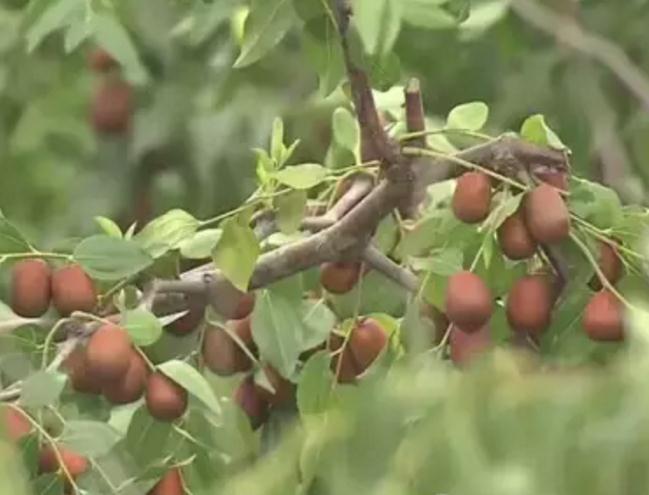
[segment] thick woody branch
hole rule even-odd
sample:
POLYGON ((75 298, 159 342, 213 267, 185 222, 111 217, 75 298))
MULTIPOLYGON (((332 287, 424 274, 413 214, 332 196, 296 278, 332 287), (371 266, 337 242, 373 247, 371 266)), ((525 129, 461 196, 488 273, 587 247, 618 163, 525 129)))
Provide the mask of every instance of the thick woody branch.
MULTIPOLYGON (((405 89, 405 113, 407 129, 409 133, 420 133, 426 130, 425 123, 425 116, 422 96, 420 88, 420 83, 418 79, 412 78, 408 83, 405 89)), ((422 135, 420 136, 411 138, 407 142, 410 146, 422 148, 426 146, 426 137, 422 135)))

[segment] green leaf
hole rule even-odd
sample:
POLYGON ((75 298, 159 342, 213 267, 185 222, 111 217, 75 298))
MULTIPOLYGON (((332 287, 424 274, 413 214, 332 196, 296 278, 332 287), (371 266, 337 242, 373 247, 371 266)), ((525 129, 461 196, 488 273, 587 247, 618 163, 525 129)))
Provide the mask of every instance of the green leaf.
POLYGON ((354 11, 354 20, 366 50, 371 55, 377 55, 387 54, 392 48, 398 36, 401 26, 401 18, 403 7, 403 0, 356 0, 353 5, 354 11))
POLYGON ((304 350, 312 349, 326 341, 334 327, 336 323, 336 316, 327 305, 325 300, 311 301, 313 300, 304 300, 302 303, 303 322, 305 326, 302 336, 301 348, 304 350))
POLYGON ((64 482, 62 477, 57 473, 49 473, 38 476, 33 482, 33 491, 29 492, 38 495, 61 495, 64 491, 64 482))
POLYGON ((84 19, 80 19, 79 21, 72 24, 66 31, 64 41, 64 48, 66 53, 70 53, 76 49, 80 44, 92 34, 90 26, 84 19))
POLYGON ((51 3, 51 5, 34 23, 28 30, 26 34, 28 52, 32 51, 40 44, 43 39, 51 33, 63 27, 68 25, 82 14, 85 6, 85 0, 59 0, 51 3))
POLYGON ((442 248, 436 249, 432 251, 430 256, 425 258, 413 258, 411 261, 413 268, 418 271, 425 271, 444 276, 450 276, 462 270, 464 257, 463 250, 457 246, 450 246, 442 248))
POLYGON ((319 94, 323 97, 329 96, 338 86, 342 80, 345 70, 344 61, 337 29, 332 23, 329 16, 325 15, 309 21, 304 27, 303 36, 303 46, 307 60, 313 65, 318 74, 319 80, 319 94))
POLYGON ((119 238, 123 237, 120 227, 112 220, 109 218, 101 216, 95 217, 95 221, 104 232, 106 234, 111 237, 119 238))
POLYGON ((252 0, 250 13, 246 21, 243 44, 241 52, 234 64, 234 68, 241 68, 251 65, 263 57, 281 41, 295 21, 296 17, 290 0, 252 0))
POLYGON ((222 235, 212 254, 215 265, 222 270, 227 279, 236 287, 243 292, 247 291, 250 278, 253 274, 256 262, 260 252, 259 242, 252 229, 247 224, 243 226, 235 216, 224 221, 222 225, 222 235))
POLYGON ((447 0, 404 0, 403 21, 417 27, 427 29, 444 29, 453 28, 458 25, 457 19, 451 14, 441 7, 447 0))
POLYGON ((307 163, 288 167, 279 171, 274 174, 274 178, 281 183, 295 189, 309 189, 319 184, 325 180, 327 176, 327 169, 320 164, 307 163))
POLYGON ((4 217, 0 211, 0 254, 13 253, 30 252, 33 250, 30 244, 17 228, 4 217))
POLYGON ((276 222, 281 232, 288 235, 296 232, 299 228, 303 219, 307 202, 307 195, 305 191, 299 190, 293 190, 286 194, 281 195, 274 198, 273 203, 276 210, 276 222))
POLYGON ((172 424, 167 422, 161 422, 154 419, 149 413, 145 405, 137 410, 133 416, 127 432, 126 441, 126 445, 134 460, 141 466, 147 468, 156 462, 164 458, 169 454, 168 450, 173 436, 172 424))
POLYGON ((569 210, 601 229, 614 229, 623 221, 624 217, 623 207, 620 199, 618 195, 615 191, 600 184, 583 179, 573 179, 571 186, 571 194, 569 198, 569 210))
POLYGON ((84 420, 67 420, 61 438, 62 443, 79 454, 92 457, 95 457, 103 455, 110 451, 121 438, 120 433, 104 422, 84 420))
POLYGON ((181 386, 215 413, 221 415, 221 407, 212 389, 206 379, 192 366, 180 360, 170 360, 158 366, 159 370, 181 386))
POLYGON ((184 241, 195 233, 199 226, 199 221, 191 215, 183 210, 179 209, 174 209, 155 219, 146 225, 134 238, 142 247, 146 251, 154 258, 158 258, 165 254, 170 250, 177 249, 181 244, 184 241))
POLYGON ((300 355, 302 351, 302 338, 304 326, 302 319, 300 295, 294 290, 297 283, 294 279, 288 279, 272 286, 258 294, 252 317, 252 329, 254 340, 258 347, 261 355, 271 364, 275 367, 282 376, 289 377, 294 373, 300 355))
POLYGON ((352 152, 356 152, 360 137, 360 132, 356 118, 352 115, 350 111, 343 107, 339 107, 334 111, 332 119, 333 134, 336 143, 352 152))
POLYGON ((278 164, 282 163, 282 158, 285 147, 284 146, 284 125, 282 119, 278 117, 274 120, 273 125, 271 140, 271 158, 278 164))
POLYGON ((30 407, 41 407, 53 404, 57 401, 66 383, 67 379, 65 374, 56 372, 38 371, 25 379, 23 384, 20 399, 21 406, 30 407))
POLYGON ((483 223, 482 229, 488 231, 495 231, 502 225, 505 220, 518 211, 522 200, 524 196, 523 194, 517 194, 519 195, 510 196, 503 202, 493 209, 488 218, 483 223))
POLYGON ((446 128, 451 129, 461 129, 473 131, 479 131, 485 124, 489 115, 489 108, 485 103, 477 101, 456 106, 450 112, 447 119, 446 128))
POLYGON ((548 126, 543 115, 537 114, 526 119, 521 128, 520 134, 523 139, 542 146, 547 146, 559 150, 566 150, 567 148, 562 142, 555 132, 548 126))
POLYGON ((85 271, 94 279, 112 281, 132 276, 153 265, 153 260, 136 242, 123 239, 119 239, 103 235, 98 235, 84 239, 74 250, 73 256, 76 261, 81 264, 85 271))
POLYGON ((92 22, 92 28, 95 40, 103 48, 120 63, 129 79, 137 83, 144 83, 147 79, 148 75, 140 60, 130 35, 118 20, 114 16, 101 13, 93 15, 92 22))
POLYGON ((322 351, 315 354, 309 359, 301 372, 297 390, 297 402, 298 408, 302 417, 313 414, 318 414, 326 411, 330 402, 333 382, 333 376, 330 370, 331 359, 327 351, 322 351))
POLYGON ((185 258, 192 259, 205 259, 211 257, 212 252, 222 236, 222 229, 206 229, 194 233, 192 237, 188 238, 181 242, 179 246, 181 255, 185 258))
POLYGON ((126 312, 124 325, 135 344, 139 346, 148 346, 157 342, 161 335, 163 330, 162 325, 156 316, 147 310, 142 308, 138 308, 126 312))

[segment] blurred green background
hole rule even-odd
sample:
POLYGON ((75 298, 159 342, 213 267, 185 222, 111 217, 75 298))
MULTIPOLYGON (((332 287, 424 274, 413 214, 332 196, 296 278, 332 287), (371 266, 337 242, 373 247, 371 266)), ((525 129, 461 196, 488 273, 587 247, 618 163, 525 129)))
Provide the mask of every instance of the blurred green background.
MULTIPOLYGON (((94 229, 93 215, 107 215, 125 225, 136 219, 143 221, 172 207, 183 207, 202 218, 232 208, 254 188, 254 155, 251 148, 265 145, 274 116, 284 116, 291 137, 303 140, 296 160, 323 161, 330 141, 330 121, 333 108, 346 101, 340 90, 324 100, 319 92, 312 52, 301 31, 291 32, 268 56, 244 69, 231 68, 237 56, 246 3, 237 1, 193 2, 146 0, 115 2, 116 13, 127 28, 149 78, 137 82, 135 123, 129 137, 96 136, 88 122, 89 107, 100 80, 87 68, 88 41, 68 55, 61 30, 46 37, 34 51, 27 53, 26 33, 46 3, 12 0, 0 5, 0 209, 43 246, 52 247, 66 237, 84 235, 94 229)), ((609 181, 627 201, 642 201, 649 176, 649 114, 609 70, 536 30, 508 9, 505 0, 473 1, 470 18, 458 28, 422 29, 410 22, 403 25, 393 57, 374 81, 381 87, 415 75, 422 80, 429 116, 442 116, 459 103, 481 99, 491 107, 490 132, 518 129, 525 116, 541 112, 573 151, 575 173, 609 181)), ((566 11, 587 29, 617 43, 640 69, 649 73, 649 2, 642 0, 609 1, 605 0, 553 0, 548 6, 566 11)))

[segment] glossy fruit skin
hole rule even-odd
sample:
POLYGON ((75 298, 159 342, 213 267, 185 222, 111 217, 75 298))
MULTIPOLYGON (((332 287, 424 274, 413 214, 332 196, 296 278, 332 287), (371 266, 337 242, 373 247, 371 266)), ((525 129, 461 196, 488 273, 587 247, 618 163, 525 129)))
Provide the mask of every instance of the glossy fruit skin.
POLYGON ((320 282, 324 289, 330 293, 339 295, 347 293, 353 289, 359 281, 361 273, 361 262, 331 262, 322 264, 320 268, 320 282))
POLYGON ((190 301, 188 303, 188 312, 180 318, 169 324, 166 328, 172 333, 179 336, 186 335, 194 331, 203 320, 205 313, 205 304, 199 301, 190 301))
POLYGON ((136 401, 142 397, 147 382, 148 372, 147 364, 137 351, 132 350, 128 369, 121 379, 105 384, 103 388, 103 394, 106 399, 113 404, 120 405, 131 403, 136 401))
POLYGON ((131 120, 133 112, 133 90, 129 84, 120 80, 107 80, 100 85, 95 94, 92 101, 91 112, 91 119, 92 125, 95 131, 100 134, 122 134, 128 131, 131 125, 131 120))
POLYGON ((52 296, 54 305, 61 316, 69 316, 72 312, 77 311, 91 312, 96 304, 96 289, 93 281, 84 271, 80 265, 76 264, 72 264, 58 269, 52 274, 51 285, 52 296))
POLYGON ((525 209, 525 222, 533 238, 540 243, 549 244, 554 244, 565 240, 570 234, 570 215, 566 204, 557 189, 547 184, 541 184, 527 194, 524 205, 525 209))
POLYGON ((582 324, 589 338, 595 341, 606 342, 618 342, 624 340, 624 324, 623 305, 613 293, 607 290, 604 290, 594 295, 586 307, 583 315, 582 324))
POLYGON ((222 316, 229 320, 236 320, 243 319, 250 315, 254 308, 255 300, 255 296, 254 292, 243 292, 236 288, 230 284, 217 301, 213 302, 212 305, 222 316))
POLYGON ((67 371, 72 388, 79 393, 92 394, 99 394, 102 390, 102 381, 98 378, 89 370, 87 362, 86 351, 82 346, 77 346, 64 362, 64 366, 67 371))
POLYGON ((252 312, 254 308, 255 302, 255 294, 251 292, 244 294, 237 305, 237 306, 231 319, 237 320, 241 320, 248 317, 252 312))
POLYGON ((451 361, 458 366, 463 367, 473 362, 489 350, 492 344, 490 326, 486 325, 477 330, 469 333, 463 331, 458 327, 454 325, 451 329, 449 340, 450 352, 451 361))
POLYGON ((569 179, 568 175, 565 171, 553 170, 547 170, 543 171, 536 171, 535 174, 539 180, 560 190, 564 191, 568 191, 569 187, 569 179))
POLYGON ((169 378, 160 372, 154 372, 149 377, 147 383, 145 397, 147 407, 151 416, 158 420, 168 422, 173 421, 181 417, 186 412, 188 401, 188 395, 186 390, 169 378))
POLYGON ((512 260, 522 260, 530 258, 535 254, 538 244, 531 235, 525 223, 523 213, 519 210, 505 220, 498 230, 497 233, 500 246, 505 256, 512 260))
POLYGON ((2 411, 4 426, 6 432, 9 439, 15 442, 27 435, 32 431, 32 427, 28 419, 24 415, 17 411, 13 407, 7 406, 3 406, 2 411))
POLYGON ((549 279, 543 275, 532 275, 523 277, 517 281, 511 289, 506 304, 506 313, 509 324, 514 331, 521 332, 527 332, 532 335, 539 335, 550 325, 554 300, 554 291, 549 279))
POLYGON ((448 282, 446 301, 446 315, 450 321, 466 332, 476 331, 487 324, 493 312, 493 302, 491 292, 482 279, 477 275, 467 271, 463 271, 451 276, 448 282))
POLYGON ((179 468, 173 468, 163 475, 163 476, 159 481, 146 495, 180 495, 184 494, 181 475, 179 468))
POLYGON ((295 391, 295 385, 291 382, 279 374, 279 373, 276 369, 269 365, 264 365, 263 370, 268 380, 274 388, 274 392, 272 392, 263 387, 256 385, 260 396, 272 406, 278 406, 289 402, 294 395, 295 391))
POLYGON ((253 429, 254 430, 258 429, 268 418, 269 412, 269 404, 259 392, 252 376, 248 376, 243 380, 235 390, 233 397, 234 401, 244 412, 248 418, 253 429))
POLYGON ((457 218, 463 222, 471 224, 479 223, 486 219, 489 214, 491 203, 491 185, 489 177, 485 174, 481 172, 466 172, 458 179, 451 205, 453 212, 457 218))
MULTIPOLYGON (((367 370, 387 346, 388 342, 388 336, 377 321, 368 318, 361 321, 351 332, 344 350, 332 359, 331 367, 332 373, 337 374, 339 383, 352 383, 367 370), (338 363, 342 359, 338 374, 338 363)), ((338 335, 332 335, 330 343, 331 349, 336 351, 344 344, 344 338, 338 335)))
MULTIPOLYGON (((230 376, 236 373, 248 371, 252 369, 253 363, 251 359, 235 340, 231 338, 225 330, 217 327, 211 327, 206 330, 204 338, 202 353, 206 366, 213 372, 221 376, 230 376)), ((254 342, 252 337, 250 317, 238 320, 228 322, 229 330, 233 331, 252 353, 254 350, 254 342)))
MULTIPOLYGON (((64 464, 72 478, 76 478, 88 470, 89 466, 88 459, 62 446, 57 446, 64 464)), ((39 458, 39 472, 44 473, 59 471, 60 465, 54 451, 51 445, 46 445, 41 450, 39 458)))
POLYGON ((119 66, 119 65, 115 60, 105 49, 99 48, 95 48, 89 53, 88 60, 89 68, 93 71, 99 73, 106 73, 119 66))
MULTIPOLYGON (((624 273, 624 267, 621 259, 615 247, 609 243, 601 242, 599 256, 598 264, 605 277, 609 282, 610 284, 615 285, 622 277, 624 273)), ((597 274, 595 274, 589 285, 592 288, 597 291, 602 290, 602 284, 597 274)))
POLYGON ((127 372, 131 362, 131 340, 127 332, 122 328, 113 324, 105 324, 96 331, 89 340, 86 349, 86 361, 89 372, 103 383, 120 380, 127 372))
POLYGON ((11 294, 11 308, 17 315, 29 318, 34 318, 42 316, 49 308, 51 297, 51 270, 49 266, 45 261, 38 259, 27 259, 19 262, 14 265, 12 269, 11 294))

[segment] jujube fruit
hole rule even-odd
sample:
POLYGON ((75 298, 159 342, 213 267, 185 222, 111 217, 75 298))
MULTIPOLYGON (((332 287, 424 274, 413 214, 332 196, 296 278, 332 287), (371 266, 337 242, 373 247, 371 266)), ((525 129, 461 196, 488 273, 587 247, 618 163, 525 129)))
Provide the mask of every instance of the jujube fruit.
POLYGON ((249 316, 252 312, 254 308, 255 302, 255 296, 253 292, 248 292, 243 295, 239 301, 233 314, 232 319, 236 320, 240 320, 245 318, 249 316))
POLYGON ((151 416, 161 421, 173 421, 181 417, 186 410, 188 402, 188 395, 185 389, 168 377, 160 372, 155 372, 150 375, 147 382, 145 398, 147 407, 151 416))
POLYGON ((265 375, 267 379, 273 387, 274 392, 267 389, 257 384, 258 391, 262 398, 270 404, 276 406, 283 404, 289 401, 295 392, 295 385, 281 375, 279 373, 276 369, 269 365, 265 365, 262 371, 265 375))
POLYGON ((498 241, 503 252, 510 260, 522 260, 527 259, 535 254, 537 247, 537 243, 531 235, 525 223, 522 212, 519 210, 504 221, 497 231, 498 241))
POLYGON ((169 324, 167 328, 169 331, 177 335, 185 335, 190 333, 197 328, 204 318, 206 304, 202 301, 190 298, 188 302, 188 312, 178 319, 169 324))
POLYGON ((147 495, 183 495, 183 486, 179 468, 173 468, 163 475, 163 476, 153 488, 149 491, 147 495))
POLYGON ((610 342, 620 341, 624 340, 624 323, 623 308, 622 304, 615 294, 607 290, 604 290, 594 295, 586 307, 583 315, 582 324, 589 338, 595 341, 610 342))
POLYGON ((141 398, 143 394, 146 384, 148 371, 147 364, 137 351, 132 350, 130 357, 130 364, 125 374, 119 379, 108 383, 104 385, 103 390, 104 397, 112 403, 118 405, 131 403, 141 398))
POLYGON ((556 188, 560 190, 567 191, 569 184, 568 174, 564 171, 547 169, 549 170, 537 171, 536 170, 535 174, 541 181, 556 188))
POLYGON ((331 262, 322 264, 320 268, 320 280, 321 284, 325 290, 333 294, 343 294, 352 290, 359 281, 361 273, 361 262, 331 262))
POLYGON ((466 270, 450 277, 446 293, 446 314, 448 319, 466 332, 476 331, 485 325, 489 320, 493 312, 493 302, 491 292, 482 279, 477 275, 466 270))
POLYGON ((69 316, 72 312, 77 311, 91 312, 96 304, 96 289, 93 281, 85 272, 81 266, 77 264, 71 264, 54 271, 51 281, 52 285, 51 287, 53 302, 56 309, 63 316, 69 316))
POLYGON ((233 395, 234 401, 244 412, 248 418, 253 429, 257 429, 267 420, 269 411, 269 404, 259 392, 252 376, 247 376, 239 385, 235 390, 233 395))
POLYGON ((51 294, 51 270, 49 266, 45 261, 38 259, 29 259, 20 261, 14 265, 12 270, 11 293, 11 306, 13 311, 20 316, 31 318, 41 317, 47 310, 50 304, 51 294))
POLYGON ((120 134, 125 132, 129 129, 133 112, 132 89, 128 83, 118 80, 105 81, 97 90, 93 98, 91 110, 91 120, 93 127, 98 134, 120 134))
POLYGON ((88 59, 88 64, 91 70, 98 73, 105 73, 119 66, 116 61, 105 49, 101 48, 97 48, 92 50, 89 54, 88 59))
MULTIPOLYGON (((342 359, 338 376, 338 381, 342 383, 351 383, 368 369, 381 353, 388 343, 388 336, 377 321, 370 318, 361 321, 356 327, 352 329, 342 353, 338 352, 332 361, 331 368, 333 373, 337 373, 339 360, 342 359)), ((333 336, 331 342, 333 351, 339 350, 345 339, 339 336, 333 336)))
POLYGON ((508 296, 506 306, 506 313, 509 324, 515 331, 536 334, 542 333, 550 324, 554 299, 553 287, 547 277, 543 275, 531 275, 520 278, 512 287, 508 296))
POLYGON ((17 441, 31 432, 32 426, 28 419, 20 412, 13 407, 7 406, 2 406, 1 412, 2 412, 5 430, 9 438, 13 441, 17 441))
POLYGON ((91 373, 101 381, 106 382, 118 380, 122 378, 128 370, 131 360, 131 340, 127 332, 122 328, 116 325, 108 323, 100 327, 91 337, 88 342, 86 349, 86 360, 87 366, 91 373))
POLYGON ((457 181, 457 185, 452 200, 452 211, 458 219, 466 223, 472 224, 481 222, 486 219, 489 214, 491 203, 491 185, 489 177, 485 174, 481 172, 466 172, 457 181))
POLYGON ((527 194, 524 205, 525 209, 525 221, 530 233, 534 239, 541 243, 550 244, 557 243, 567 238, 570 233, 570 215, 566 204, 557 189, 547 184, 541 184, 527 194))
POLYGON ((78 345, 67 358, 64 363, 64 367, 67 371, 72 388, 79 393, 93 394, 97 394, 101 393, 102 387, 102 381, 91 372, 88 366, 87 361, 86 350, 78 345))
POLYGON ((230 284, 229 286, 223 287, 224 291, 219 297, 219 300, 213 305, 221 315, 230 320, 237 320, 242 319, 250 315, 254 308, 255 300, 255 296, 254 292, 245 292, 241 291, 230 284))
MULTIPOLYGON (((89 463, 87 458, 59 445, 57 447, 63 464, 72 478, 76 478, 88 470, 89 463)), ((47 445, 42 448, 39 457, 39 472, 44 473, 57 472, 61 467, 54 450, 51 445, 47 445)))
MULTIPOLYGON (((615 285, 622 277, 624 269, 622 261, 619 254, 614 246, 605 242, 601 242, 599 254, 598 265, 604 276, 610 284, 615 285)), ((597 274, 595 274, 589 285, 595 290, 599 290, 602 288, 602 284, 597 274)))
MULTIPOLYGON (((228 376, 238 372, 247 371, 251 369, 253 364, 251 359, 233 338, 223 329, 216 327, 211 327, 206 330, 204 338, 202 352, 205 363, 208 368, 215 373, 222 376, 228 376)), ((254 348, 254 343, 252 336, 250 322, 250 317, 245 319, 227 322, 229 329, 234 333, 251 352, 254 348)))
POLYGON ((451 361, 458 366, 463 366, 470 363, 485 353, 491 346, 491 334, 489 325, 486 325, 477 330, 469 332, 462 331, 460 328, 454 325, 451 329, 449 338, 450 354, 451 361))

